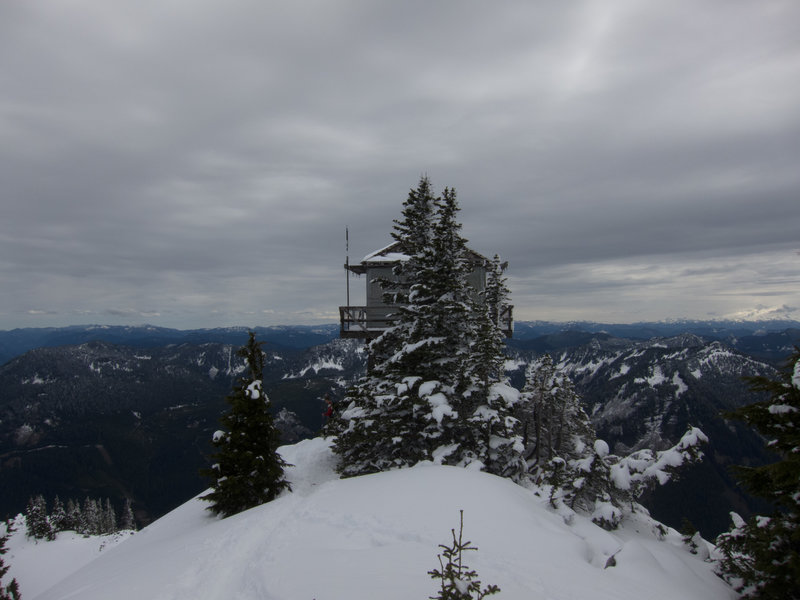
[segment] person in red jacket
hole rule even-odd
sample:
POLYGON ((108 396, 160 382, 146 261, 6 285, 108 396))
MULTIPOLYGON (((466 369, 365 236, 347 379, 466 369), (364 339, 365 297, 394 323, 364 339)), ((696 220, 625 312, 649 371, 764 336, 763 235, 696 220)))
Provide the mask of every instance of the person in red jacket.
POLYGON ((322 415, 328 420, 332 418, 334 414, 334 406, 332 401, 327 392, 324 397, 324 400, 326 404, 325 410, 322 415))

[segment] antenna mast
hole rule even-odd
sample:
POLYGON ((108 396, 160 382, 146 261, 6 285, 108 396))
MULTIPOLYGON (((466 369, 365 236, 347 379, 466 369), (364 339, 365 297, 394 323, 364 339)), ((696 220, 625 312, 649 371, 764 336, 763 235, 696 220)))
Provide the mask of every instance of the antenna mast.
POLYGON ((346 273, 346 304, 349 310, 350 304, 350 295, 349 276, 350 272, 349 265, 349 228, 346 227, 346 261, 345 265, 346 273))

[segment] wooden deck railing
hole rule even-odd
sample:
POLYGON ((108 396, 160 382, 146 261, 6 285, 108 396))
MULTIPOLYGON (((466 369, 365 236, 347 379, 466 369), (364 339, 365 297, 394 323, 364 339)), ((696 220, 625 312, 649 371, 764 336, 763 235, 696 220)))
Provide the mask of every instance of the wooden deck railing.
MULTIPOLYGON (((371 339, 377 337, 383 331, 391 326, 396 317, 397 307, 383 305, 383 306, 340 306, 340 338, 356 338, 371 339)), ((510 338, 513 334, 513 306, 506 306, 502 311, 500 317, 501 328, 506 336, 510 338)))
POLYGON ((391 325, 394 320, 394 308, 390 306, 378 306, 374 307, 358 306, 341 306, 340 311, 340 338, 374 338, 391 325))

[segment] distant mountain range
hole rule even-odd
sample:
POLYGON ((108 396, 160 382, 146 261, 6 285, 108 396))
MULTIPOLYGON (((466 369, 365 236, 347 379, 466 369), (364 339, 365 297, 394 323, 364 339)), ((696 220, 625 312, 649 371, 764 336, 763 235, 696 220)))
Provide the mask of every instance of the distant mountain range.
MULTIPOLYGON (((515 323, 514 337, 509 343, 513 347, 550 350, 562 344, 575 345, 570 336, 603 333, 613 337, 644 340, 656 337, 668 337, 684 333, 693 333, 706 339, 722 341, 747 353, 756 355, 760 352, 770 360, 786 355, 791 349, 791 340, 800 337, 800 322, 791 320, 749 321, 686 321, 645 322, 630 324, 608 324, 584 321, 568 322, 522 321, 515 323), (780 338, 784 343, 777 343, 775 338, 780 338)), ((147 325, 134 326, 81 325, 57 328, 24 328, 0 331, 0 366, 14 357, 36 348, 83 344, 92 341, 101 341, 135 347, 154 347, 172 344, 217 342, 241 346, 247 339, 248 328, 238 327, 182 330, 147 325)), ((278 348, 302 349, 325 343, 339 337, 339 326, 335 324, 255 327, 258 339, 278 348)))
POLYGON ((637 340, 647 340, 659 337, 671 337, 686 333, 697 335, 708 341, 720 341, 744 353, 773 362, 779 362, 791 353, 793 347, 800 339, 800 322, 791 320, 744 321, 722 320, 696 321, 692 320, 675 320, 660 322, 645 322, 629 324, 609 324, 590 322, 551 322, 537 321, 516 323, 513 339, 508 341, 511 347, 534 350, 545 352, 584 343, 596 334, 604 334, 610 337, 637 340))
MULTIPOLYGON (((195 344, 215 342, 242 346, 247 340, 249 328, 240 327, 182 330, 145 325, 139 326, 120 326, 87 325, 56 328, 24 328, 5 331, 0 331, 0 365, 14 357, 36 348, 75 345, 93 341, 101 341, 135 347, 145 348, 188 343, 195 344)), ((279 348, 305 348, 325 343, 337 337, 339 333, 339 325, 329 324, 317 326, 278 326, 253 328, 259 339, 279 348)))
MULTIPOLYGON (((142 524, 163 514, 207 486, 196 471, 209 463, 211 437, 234 379, 244 367, 234 351, 247 340, 245 328, 182 331, 149 327, 74 327, 61 329, 0 331, 0 346, 13 356, 0 369, 0 518, 22 511, 29 496, 39 492, 50 498, 110 497, 118 503, 130 496, 142 524), (37 342, 42 346, 15 353, 37 342)), ((726 469, 732 464, 754 464, 769 460, 757 435, 739 424, 722 420, 719 412, 756 400, 741 379, 742 375, 774 375, 774 367, 800 340, 800 324, 750 323, 689 322, 674 336, 675 323, 627 325, 519 323, 509 346, 508 372, 514 386, 523 386, 525 366, 546 351, 572 376, 599 433, 618 453, 648 445, 659 448, 676 442, 688 424, 701 427, 711 438, 706 461, 688 473, 683 481, 655 492, 647 502, 656 517, 676 527, 686 514, 707 537, 726 527, 728 509, 745 513, 759 506, 737 488, 726 469), (655 331, 669 334, 645 337, 655 331)), ((264 382, 287 442, 312 435, 322 426, 322 396, 327 393, 340 400, 348 386, 364 372, 366 357, 362 343, 338 339, 338 325, 310 327, 275 327, 256 330, 268 353, 264 382)))

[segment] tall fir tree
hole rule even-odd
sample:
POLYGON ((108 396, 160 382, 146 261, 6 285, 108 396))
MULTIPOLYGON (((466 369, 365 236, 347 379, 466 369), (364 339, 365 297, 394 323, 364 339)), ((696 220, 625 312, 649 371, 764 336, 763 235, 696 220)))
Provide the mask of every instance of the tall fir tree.
POLYGON ((557 498, 573 508, 591 512, 596 500, 609 500, 608 488, 610 487, 608 465, 603 461, 607 452, 599 452, 594 430, 569 377, 557 369, 549 355, 545 354, 540 360, 530 365, 526 371, 526 382, 515 409, 518 417, 523 424, 522 431, 524 450, 529 476, 535 483, 552 485, 551 502, 555 503, 557 498))
POLYGON ((426 425, 427 403, 419 397, 419 385, 427 380, 422 372, 426 344, 431 341, 424 338, 423 324, 417 315, 422 305, 430 302, 431 292, 419 275, 431 259, 436 206, 429 179, 422 177, 416 189, 411 189, 403 205, 402 218, 394 221, 392 236, 407 258, 393 266, 393 278, 380 281, 386 303, 396 306, 395 323, 369 344, 369 370, 349 391, 343 402, 345 409, 341 414, 342 428, 334 443, 334 450, 339 456, 339 471, 346 476, 365 474, 413 464, 430 456, 429 443, 419 443, 421 432, 426 425), (409 344, 411 339, 423 341, 409 344))
POLYGON ((569 462, 584 457, 595 441, 595 433, 588 417, 582 407, 580 399, 570 378, 553 364, 552 358, 546 354, 537 362, 530 365, 526 373, 526 380, 517 409, 517 415, 523 423, 523 437, 525 445, 525 457, 534 480, 541 481, 547 478, 553 457, 559 457, 569 462))
POLYGON ((46 539, 51 540, 55 538, 55 533, 48 517, 46 502, 42 495, 38 495, 30 498, 26 509, 25 518, 28 536, 38 539, 46 539))
POLYGON ((506 402, 508 395, 496 394, 494 374, 497 356, 487 357, 492 366, 480 373, 478 358, 498 349, 492 333, 477 332, 478 319, 474 291, 467 281, 473 267, 457 217, 459 210, 455 191, 447 187, 440 198, 433 197, 429 180, 424 176, 403 204, 402 219, 395 221, 393 237, 406 257, 394 267, 394 280, 382 282, 387 302, 398 304, 394 324, 369 345, 371 369, 348 393, 342 415, 343 428, 333 446, 340 459, 339 470, 344 475, 356 475, 416 464, 423 459, 449 464, 464 465, 476 462, 502 472, 505 453, 495 451, 499 446, 516 447, 510 430, 515 426, 506 402))
POLYGON ((515 413, 521 424, 522 442, 524 446, 524 457, 528 464, 528 468, 535 476, 539 470, 544 469, 549 459, 545 446, 548 404, 554 390, 554 383, 556 379, 556 369, 549 354, 545 354, 539 361, 529 364, 526 370, 526 379, 518 402, 515 407, 515 413))
POLYGON ((130 498, 126 498, 120 520, 120 528, 123 530, 129 530, 134 531, 137 529, 135 519, 133 512, 130 498))
POLYGON ((98 535, 101 533, 101 511, 97 501, 87 496, 84 500, 79 527, 79 532, 85 536, 98 535))
POLYGON ((507 280, 504 274, 508 262, 503 262, 496 253, 488 265, 485 295, 485 304, 488 311, 490 320, 494 324, 498 331, 504 331, 506 324, 503 320, 505 315, 510 309, 509 296, 510 292, 507 286, 507 280))
POLYGON ((769 393, 769 399, 737 409, 726 416, 742 420, 755 428, 768 442, 769 449, 779 456, 779 461, 760 467, 738 467, 737 476, 753 494, 769 499, 777 508, 770 517, 754 516, 747 522, 732 512, 733 528, 717 538, 717 545, 724 555, 720 565, 721 574, 749 599, 800 599, 800 486, 800 348, 796 348, 775 380, 763 377, 749 378, 752 391, 769 393))
POLYGON ((55 532, 63 531, 67 529, 67 518, 66 509, 57 494, 54 499, 52 512, 50 516, 50 522, 52 527, 55 532))
POLYGON ((66 511, 66 518, 64 528, 67 530, 79 531, 83 520, 80 504, 71 498, 67 500, 66 511))
POLYGON ((489 451, 483 444, 485 438, 479 424, 474 419, 476 410, 486 404, 486 399, 472 393, 472 383, 468 371, 471 346, 475 341, 475 322, 472 311, 475 293, 467 279, 473 267, 468 255, 466 241, 461 235, 461 225, 458 220, 459 207, 454 189, 446 188, 437 200, 431 247, 417 274, 417 287, 426 291, 428 296, 415 297, 415 327, 412 336, 406 340, 406 347, 413 349, 409 354, 418 353, 415 373, 425 384, 419 389, 426 404, 425 426, 420 434, 421 442, 427 442, 432 458, 439 457, 444 464, 465 465, 476 462, 485 464, 489 451))
POLYGON ((101 532, 105 534, 118 531, 116 514, 109 498, 106 498, 104 505, 102 509, 100 521, 101 525, 101 532))
POLYGON ((518 481, 526 474, 519 420, 514 415, 514 407, 519 395, 508 383, 505 373, 505 335, 498 316, 502 306, 507 306, 508 293, 499 258, 496 254, 494 259, 487 263, 487 278, 485 290, 471 300, 469 340, 465 369, 468 385, 463 395, 471 401, 469 421, 469 427, 475 436, 475 453, 480 456, 486 471, 518 481))
POLYGON ((217 451, 215 464, 209 469, 204 469, 201 473, 212 479, 212 491, 201 498, 212 503, 208 510, 226 517, 272 500, 291 486, 284 476, 284 470, 288 465, 277 451, 280 444, 280 435, 274 424, 270 409, 270 402, 262 387, 264 363, 263 343, 256 341, 255 334, 251 331, 246 345, 236 353, 246 360, 248 376, 240 378, 227 399, 231 409, 219 420, 224 429, 215 433, 213 443, 217 451))

